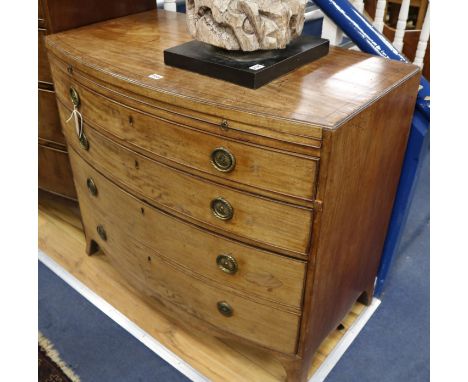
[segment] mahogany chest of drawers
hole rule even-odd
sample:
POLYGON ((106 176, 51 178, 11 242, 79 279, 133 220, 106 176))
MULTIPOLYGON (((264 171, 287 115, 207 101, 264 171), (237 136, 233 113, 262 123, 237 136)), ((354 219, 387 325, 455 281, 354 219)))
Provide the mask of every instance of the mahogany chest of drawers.
POLYGON ((58 108, 69 151, 89 254, 101 249, 113 264, 141 293, 163 303, 177 320, 220 337, 228 337, 269 350, 283 363, 290 381, 304 381, 313 353, 328 334, 335 329, 357 299, 370 301, 400 171, 419 82, 419 70, 414 66, 335 48, 328 55, 255 91, 163 65, 163 50, 189 40, 183 14, 150 11, 57 34, 46 39, 58 101, 58 108))

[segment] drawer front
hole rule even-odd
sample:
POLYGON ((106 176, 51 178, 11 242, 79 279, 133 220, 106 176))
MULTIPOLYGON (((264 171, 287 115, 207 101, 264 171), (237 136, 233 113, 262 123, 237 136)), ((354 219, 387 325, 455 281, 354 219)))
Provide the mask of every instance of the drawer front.
MULTIPOLYGON (((186 225, 179 223, 129 195, 99 174, 78 157, 74 150, 70 150, 70 154, 79 196, 80 208, 87 238, 95 240, 117 269, 121 272, 142 292, 170 304, 172 308, 181 310, 213 325, 224 331, 253 341, 269 348, 288 353, 295 352, 300 315, 274 308, 273 304, 260 303, 247 294, 235 293, 224 285, 215 281, 233 278, 244 279, 243 284, 248 283, 249 262, 256 257, 251 250, 244 251, 245 247, 227 243, 220 238, 198 232, 186 225), (214 256, 218 255, 218 248, 227 249, 232 256, 238 258, 239 270, 233 275, 227 275, 217 267, 214 256), (191 270, 201 270, 207 266, 216 271, 213 275, 213 281, 201 276, 191 270), (232 308, 232 315, 228 317, 218 311, 218 302, 227 302, 232 308), (93 197, 85 184, 90 176, 97 185, 97 195, 93 197), (184 268, 177 262, 178 260, 186 262, 184 268)), ((259 254, 259 258, 266 256, 274 257, 274 255, 259 254)), ((268 273, 269 265, 261 271, 268 273)), ((278 269, 270 269, 278 275, 278 269)), ((251 277, 256 278, 254 269, 251 277)), ((278 279, 278 286, 282 282, 278 279)))
POLYGON ((107 224, 125 233, 144 245, 149 249, 166 257, 183 268, 201 277, 212 281, 243 294, 275 303, 279 306, 289 307, 292 311, 300 311, 305 270, 305 262, 267 252, 215 234, 167 214, 145 203, 123 191, 82 160, 74 150, 70 148, 70 157, 74 171, 75 181, 80 197, 80 201, 92 206, 92 210, 100 211, 107 224), (234 263, 234 268, 229 264, 234 263))
POLYGON ((52 77, 48 59, 47 56, 47 52, 45 47, 45 43, 46 29, 39 29, 38 32, 38 77, 39 81, 43 82, 52 83, 52 77))
POLYGON ((96 168, 119 183, 125 188, 139 194, 142 198, 191 220, 208 228, 228 233, 267 248, 286 251, 303 256, 307 255, 312 222, 312 210, 256 196, 214 183, 173 168, 136 153, 106 138, 92 127, 85 125, 85 134, 89 144, 89 150, 83 150, 77 137, 73 122, 66 123, 70 112, 59 104, 61 118, 68 143, 96 168), (224 216, 217 215, 213 203, 220 198, 232 207, 232 217, 226 220, 224 216))
POLYGON ((57 97, 71 110, 73 106, 70 97, 70 88, 73 87, 78 93, 80 100, 79 108, 84 120, 120 139, 132 148, 155 158, 163 158, 196 171, 230 181, 280 194, 313 201, 317 162, 315 158, 286 152, 233 140, 214 134, 200 131, 181 124, 177 124, 125 106, 93 91, 72 80, 70 76, 54 64, 53 72, 56 83, 57 97), (215 167, 212 162, 214 151, 220 148, 228 150, 234 159, 232 170, 226 171, 215 167))
POLYGON ((38 147, 38 184, 41 189, 57 194, 71 198, 76 199, 76 194, 69 160, 67 152, 40 145, 38 147))
POLYGON ((38 94, 38 136, 42 139, 65 145, 65 139, 62 132, 58 110, 54 91, 39 89, 38 94))

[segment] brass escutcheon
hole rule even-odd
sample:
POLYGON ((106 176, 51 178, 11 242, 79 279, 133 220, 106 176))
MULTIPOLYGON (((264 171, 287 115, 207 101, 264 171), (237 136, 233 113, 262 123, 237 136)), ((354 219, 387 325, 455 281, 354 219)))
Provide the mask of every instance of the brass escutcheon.
POLYGON ((80 138, 79 136, 79 141, 82 148, 87 151, 88 149, 89 151, 89 142, 85 134, 83 132, 80 138))
POLYGON ((98 191, 96 186, 92 178, 88 178, 86 183, 89 191, 93 196, 97 196, 98 191))
POLYGON ((80 98, 78 93, 74 87, 70 87, 69 93, 70 91, 70 97, 73 104, 76 108, 79 107, 80 103, 80 98))
POLYGON ((235 258, 230 255, 220 255, 216 257, 216 262, 217 264, 219 269, 228 274, 232 275, 236 273, 238 269, 238 265, 236 260, 235 259, 235 258))
POLYGON ((221 197, 220 197, 213 199, 211 202, 211 209, 214 216, 222 220, 230 220, 233 216, 234 211, 232 206, 231 205, 228 201, 221 197))
POLYGON ((107 235, 105 230, 103 226, 104 225, 98 225, 97 228, 96 227, 98 233, 102 240, 106 241, 107 239, 107 235))
POLYGON ((222 122, 220 124, 220 128, 223 130, 228 130, 229 128, 229 124, 227 120, 222 120, 222 122))
POLYGON ((227 317, 231 317, 233 314, 233 310, 231 306, 226 302, 225 301, 221 301, 217 303, 217 305, 218 311, 223 315, 227 317))
POLYGON ((223 147, 218 147, 212 151, 211 156, 211 162, 215 168, 219 171, 224 172, 229 172, 233 170, 236 164, 235 158, 233 154, 227 149, 223 147))

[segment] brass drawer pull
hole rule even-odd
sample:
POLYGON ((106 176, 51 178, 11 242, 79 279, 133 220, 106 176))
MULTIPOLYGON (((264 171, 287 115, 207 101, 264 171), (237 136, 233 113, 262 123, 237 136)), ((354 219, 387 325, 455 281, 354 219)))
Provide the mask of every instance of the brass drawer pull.
POLYGON ((211 154, 211 162, 215 168, 219 171, 224 172, 230 172, 235 168, 236 162, 234 155, 227 149, 223 147, 220 147, 213 150, 211 154))
POLYGON ((216 257, 216 262, 219 268, 220 269, 224 272, 228 274, 232 275, 236 273, 238 269, 238 265, 236 260, 235 259, 235 258, 230 255, 220 255, 216 257))
POLYGON ((220 197, 213 199, 211 202, 211 209, 214 216, 222 220, 230 220, 233 216, 234 210, 230 203, 226 200, 221 197, 220 197))
POLYGON ((80 105, 80 99, 79 95, 77 91, 74 87, 70 87, 69 91, 71 100, 73 104, 73 110, 70 116, 66 122, 68 122, 73 119, 75 124, 76 134, 81 145, 85 150, 89 150, 89 144, 87 139, 83 131, 83 119, 82 115, 78 109, 80 105))
POLYGON ((217 307, 219 312, 223 315, 227 317, 231 317, 233 314, 233 310, 231 306, 226 302, 224 301, 222 301, 217 303, 217 307))
POLYGON ((223 130, 228 130, 229 128, 229 124, 227 120, 222 120, 222 122, 220 124, 220 128, 223 130))
POLYGON ((70 87, 69 91, 71 100, 75 108, 78 108, 80 104, 80 99, 79 95, 77 91, 74 87, 70 87))
POLYGON ((81 136, 80 138, 79 136, 79 141, 82 148, 87 151, 89 150, 89 142, 85 134, 82 131, 81 136))
POLYGON ((96 227, 98 233, 102 240, 106 241, 107 239, 107 235, 105 230, 103 226, 104 225, 98 225, 97 228, 96 227))
POLYGON ((89 191, 93 196, 97 196, 98 191, 96 186, 92 178, 88 178, 86 183, 89 191))

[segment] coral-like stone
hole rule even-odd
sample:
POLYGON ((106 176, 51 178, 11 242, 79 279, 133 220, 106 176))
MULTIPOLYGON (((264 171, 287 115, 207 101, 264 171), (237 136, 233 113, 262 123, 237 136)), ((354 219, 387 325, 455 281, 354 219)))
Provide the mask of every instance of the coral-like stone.
POLYGON ((290 41, 301 34, 304 22, 304 15, 306 0, 186 0, 187 23, 190 34, 197 40, 229 50, 253 51, 285 48, 290 41))

